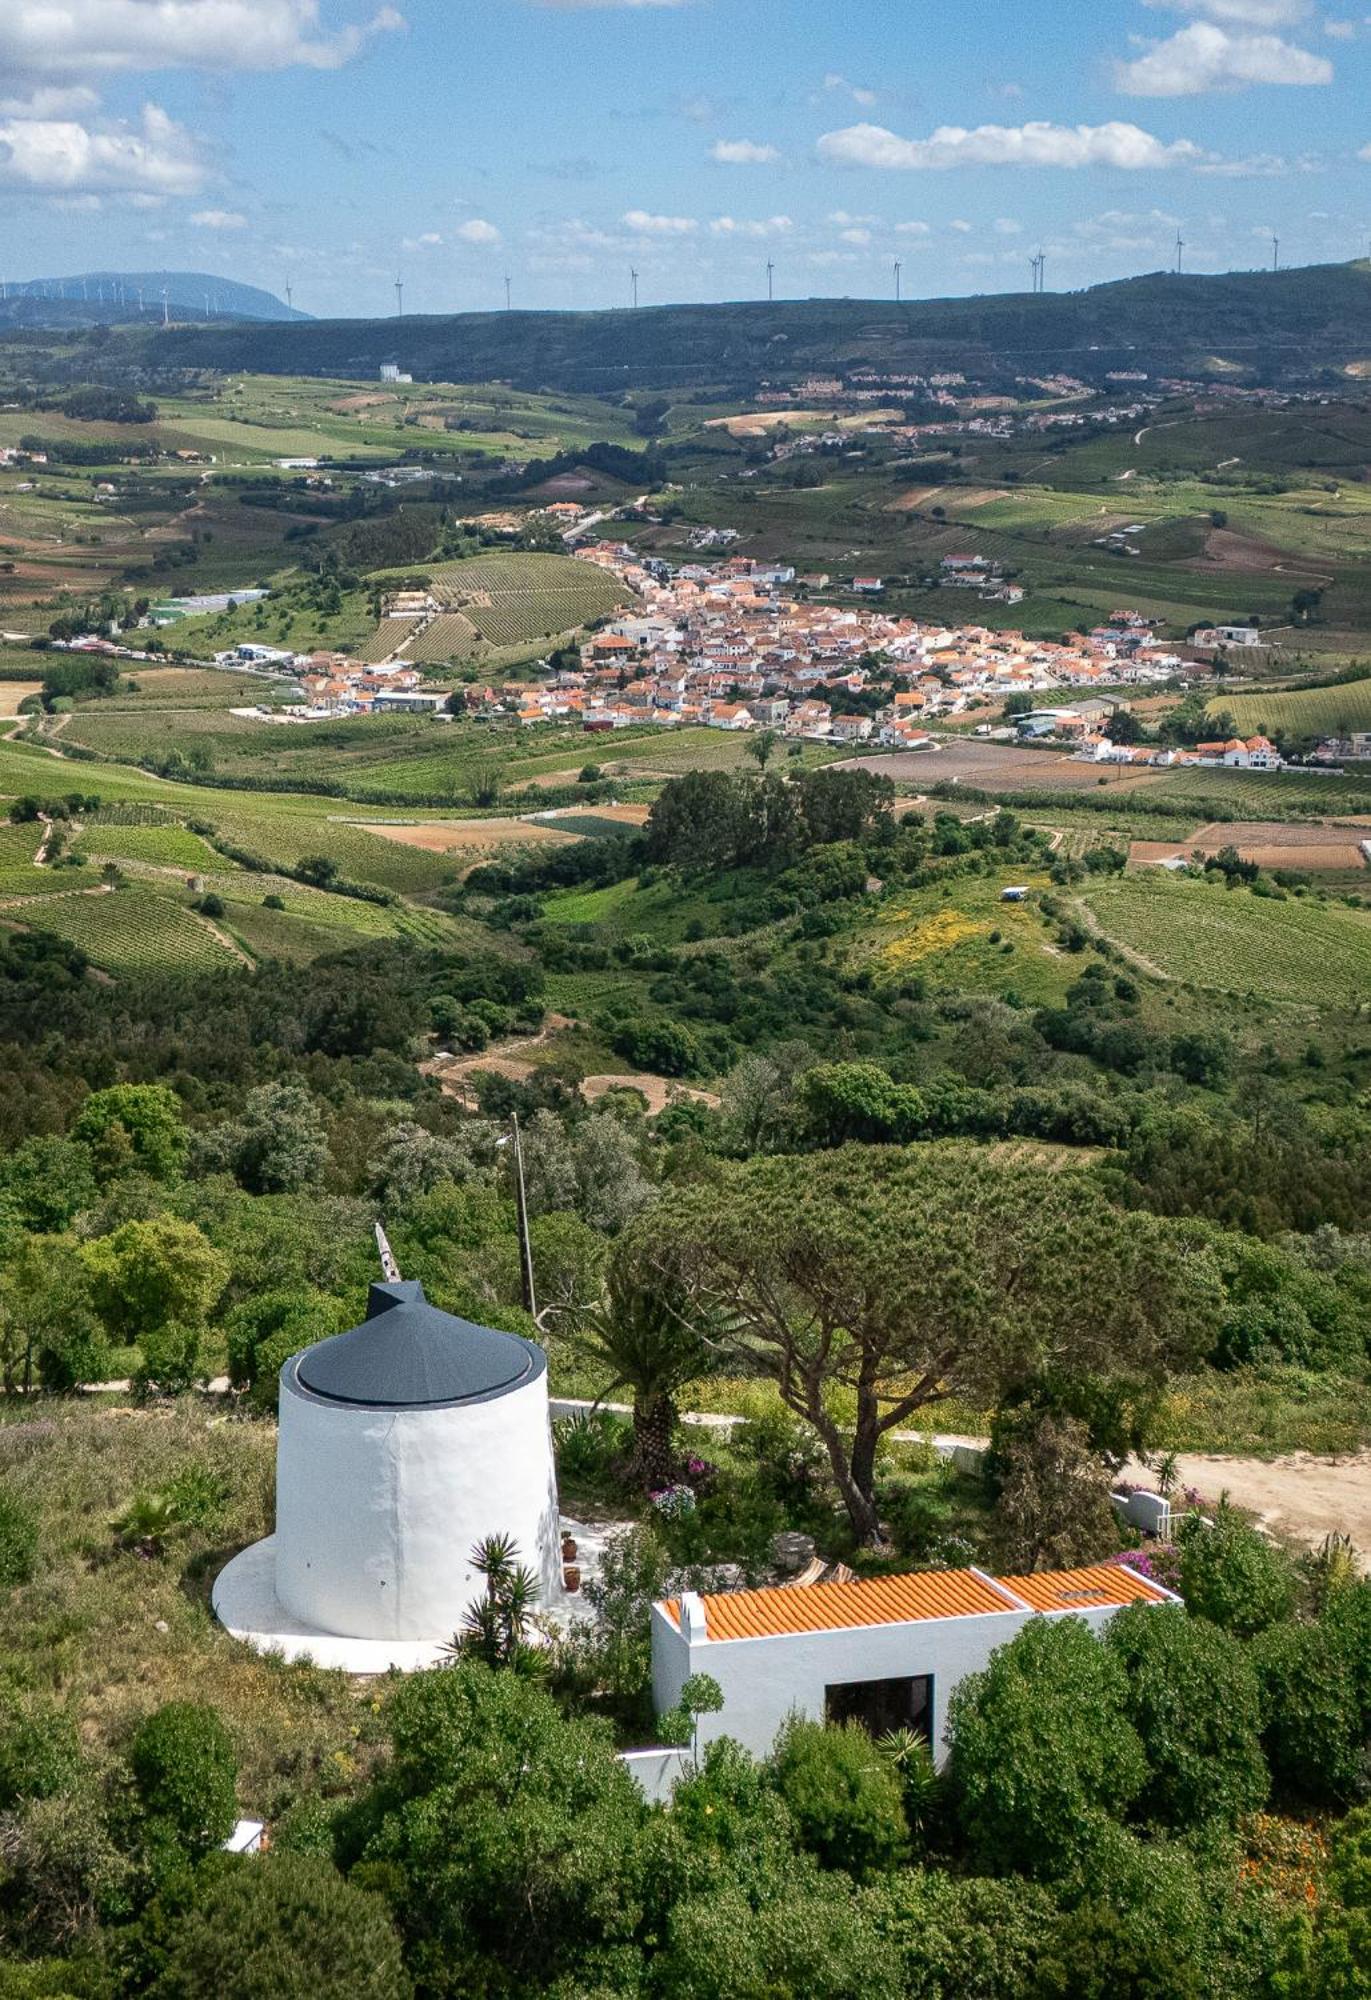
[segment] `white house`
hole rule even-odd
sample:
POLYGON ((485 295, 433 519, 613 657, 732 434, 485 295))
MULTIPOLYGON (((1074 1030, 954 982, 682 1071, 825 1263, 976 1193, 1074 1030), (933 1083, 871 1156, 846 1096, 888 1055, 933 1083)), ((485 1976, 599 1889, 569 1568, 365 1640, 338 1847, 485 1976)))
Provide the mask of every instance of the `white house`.
POLYGON ((1011 1641, 1033 1617, 1080 1617, 1098 1634, 1126 1604, 1180 1604, 1179 1597, 1124 1565, 1103 1564, 1083 1569, 996 1578, 974 1568, 706 1595, 691 1593, 654 1605, 651 1631, 654 1704, 658 1715, 678 1705, 684 1682, 693 1674, 711 1675, 724 1695, 721 1711, 699 1717, 698 1744, 728 1735, 756 1755, 766 1755, 787 1718, 861 1722, 875 1734, 907 1726, 926 1736, 939 1763, 946 1757, 948 1705, 962 1679, 985 1668, 994 1650, 1011 1641))

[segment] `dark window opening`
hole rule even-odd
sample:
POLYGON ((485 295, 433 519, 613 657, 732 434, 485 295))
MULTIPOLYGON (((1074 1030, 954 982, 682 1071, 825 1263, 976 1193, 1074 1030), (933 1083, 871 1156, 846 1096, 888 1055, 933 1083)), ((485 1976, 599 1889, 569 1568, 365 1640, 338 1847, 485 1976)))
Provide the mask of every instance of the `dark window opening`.
POLYGON ((934 1676, 925 1675, 830 1684, 825 1689, 825 1715, 831 1725, 856 1721, 875 1738, 900 1729, 911 1729, 931 1744, 933 1728, 934 1676))

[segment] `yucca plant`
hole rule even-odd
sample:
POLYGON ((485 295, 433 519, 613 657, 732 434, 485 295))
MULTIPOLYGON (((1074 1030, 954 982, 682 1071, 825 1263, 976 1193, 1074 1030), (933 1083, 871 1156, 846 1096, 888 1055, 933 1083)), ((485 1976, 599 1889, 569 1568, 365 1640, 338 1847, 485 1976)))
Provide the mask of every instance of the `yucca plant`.
POLYGON ((534 1570, 520 1563, 518 1544, 506 1533, 483 1538, 471 1551, 471 1565, 485 1580, 485 1593, 467 1606, 462 1629, 443 1650, 450 1661, 477 1658, 494 1669, 509 1669, 532 1677, 547 1670, 543 1650, 530 1642, 529 1634, 539 1592, 539 1580, 534 1570))
POLYGON ((150 1558, 161 1557, 170 1536, 185 1524, 184 1512, 173 1495, 163 1490, 136 1496, 112 1524, 121 1544, 150 1558))
POLYGON ((927 1740, 912 1728, 904 1727, 889 1731, 877 1740, 877 1749, 895 1771, 903 1787, 905 1815, 912 1836, 923 1846, 928 1844, 942 1810, 944 1790, 943 1781, 937 1772, 927 1740))

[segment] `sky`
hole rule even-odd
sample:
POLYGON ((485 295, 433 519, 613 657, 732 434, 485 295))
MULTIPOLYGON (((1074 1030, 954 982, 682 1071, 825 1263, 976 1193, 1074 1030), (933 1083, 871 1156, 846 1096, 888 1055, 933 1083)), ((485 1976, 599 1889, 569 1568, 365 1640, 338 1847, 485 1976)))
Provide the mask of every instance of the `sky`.
POLYGON ((894 296, 898 259, 903 297, 1025 290, 1039 249, 1049 291, 1171 266, 1179 234, 1187 270, 1235 269, 1292 264, 1367 256, 1371 239, 1371 14, 1314 0, 765 0, 73 0, 0 0, 0 279, 100 269, 202 269, 266 287, 317 316, 393 313, 398 275, 406 313, 491 309, 515 307, 629 307, 635 270, 640 303, 765 297, 770 260, 776 296, 894 296))

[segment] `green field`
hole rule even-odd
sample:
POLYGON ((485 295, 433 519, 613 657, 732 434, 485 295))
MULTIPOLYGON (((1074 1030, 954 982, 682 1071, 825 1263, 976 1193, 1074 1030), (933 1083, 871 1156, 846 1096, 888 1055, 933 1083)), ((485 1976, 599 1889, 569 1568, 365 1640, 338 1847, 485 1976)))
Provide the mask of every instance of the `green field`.
POLYGON ((4 919, 52 932, 85 951, 94 963, 114 972, 133 972, 155 966, 173 970, 199 971, 220 968, 235 962, 235 955, 214 935, 208 924, 183 906, 140 885, 130 884, 107 893, 82 891, 6 906, 4 919))
POLYGON ((1371 728, 1371 677, 1332 686, 1261 694, 1234 694, 1213 699, 1207 707, 1210 714, 1229 711, 1240 734, 1281 732, 1290 737, 1344 736, 1371 728))
POLYGON ((1246 889, 1229 891, 1212 879, 1172 878, 1159 871, 1103 881, 1085 891, 1083 900, 1105 934, 1134 953, 1167 978, 1236 996, 1259 995, 1264 1001, 1315 1007, 1355 1007, 1371 996, 1371 912, 1313 898, 1259 898, 1246 889))

